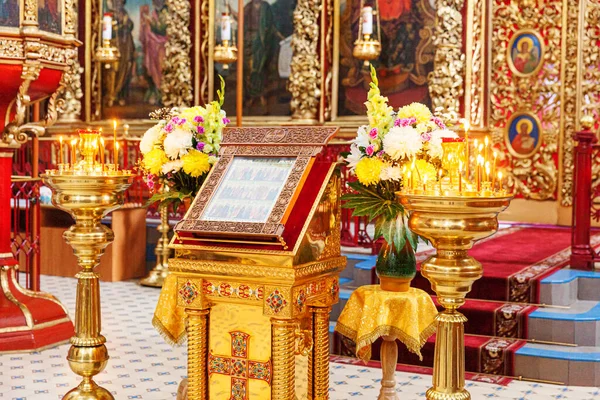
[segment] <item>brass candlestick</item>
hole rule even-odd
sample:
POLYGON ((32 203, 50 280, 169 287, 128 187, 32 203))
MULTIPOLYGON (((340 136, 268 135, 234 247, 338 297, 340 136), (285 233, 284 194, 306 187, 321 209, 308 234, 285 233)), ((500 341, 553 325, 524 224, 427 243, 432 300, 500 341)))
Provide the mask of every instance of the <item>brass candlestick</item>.
POLYGON ((144 286, 157 287, 162 287, 165 280, 168 274, 168 262, 171 252, 168 246, 169 242, 168 233, 170 229, 168 218, 168 207, 164 205, 160 205, 160 216, 161 222, 157 228, 158 232, 160 232, 161 236, 158 240, 155 249, 155 253, 157 258, 155 267, 151 270, 147 276, 140 281, 140 284, 144 286))
POLYGON ((62 399, 67 400, 84 399, 93 400, 112 400, 113 396, 105 389, 97 385, 92 378, 104 369, 109 358, 104 336, 100 335, 101 327, 99 276, 94 271, 104 250, 114 237, 112 230, 100 223, 101 217, 123 205, 125 190, 131 185, 133 177, 130 171, 119 171, 116 165, 107 166, 96 163, 94 159, 97 149, 93 144, 100 136, 90 132, 80 133, 82 160, 77 163, 59 165, 59 170, 48 170, 42 176, 44 183, 53 190, 52 201, 55 206, 70 213, 76 221, 62 236, 72 247, 82 271, 75 275, 78 279, 75 318, 75 334, 70 341, 72 345, 67 356, 71 370, 84 378, 81 384, 67 393, 62 399))
POLYGON ((410 213, 409 226, 412 231, 430 240, 437 251, 421 265, 421 272, 430 282, 441 305, 446 309, 437 315, 438 324, 434 358, 433 387, 426 392, 427 400, 471 399, 470 394, 465 388, 464 323, 468 320, 457 309, 464 304, 466 295, 471 289, 473 283, 482 276, 483 270, 482 265, 467 253, 474 243, 495 233, 498 228, 497 214, 507 208, 512 197, 500 194, 494 197, 468 197, 464 196, 446 197, 398 193, 400 202, 410 213))

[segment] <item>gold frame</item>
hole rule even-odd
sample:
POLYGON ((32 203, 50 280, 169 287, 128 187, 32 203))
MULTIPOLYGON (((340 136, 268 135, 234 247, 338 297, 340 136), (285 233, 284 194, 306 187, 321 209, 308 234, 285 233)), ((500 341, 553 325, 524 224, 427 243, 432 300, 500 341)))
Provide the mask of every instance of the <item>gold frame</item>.
POLYGON ((528 77, 537 74, 544 65, 545 45, 544 40, 536 30, 528 28, 522 29, 515 32, 509 42, 506 52, 507 62, 512 73, 520 77, 528 77), (517 37, 524 34, 531 34, 537 38, 540 44, 540 53, 539 60, 538 64, 534 70, 528 73, 521 73, 515 68, 512 56, 512 48, 517 37))
POLYGON ((504 136, 505 144, 507 149, 511 155, 517 158, 526 159, 530 158, 538 152, 543 142, 543 130, 541 122, 535 114, 531 112, 518 112, 513 113, 508 121, 504 130, 504 136), (539 136, 536 144, 533 150, 527 154, 523 154, 519 153, 514 150, 510 141, 509 132, 513 122, 517 118, 522 116, 528 116, 534 119, 536 123, 538 128, 539 136))

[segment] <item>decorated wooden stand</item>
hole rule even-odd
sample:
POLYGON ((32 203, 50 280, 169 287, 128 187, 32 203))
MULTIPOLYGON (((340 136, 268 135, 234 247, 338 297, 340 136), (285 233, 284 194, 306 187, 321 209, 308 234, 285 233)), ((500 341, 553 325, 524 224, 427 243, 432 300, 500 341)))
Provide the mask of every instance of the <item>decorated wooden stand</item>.
POLYGON ((177 253, 169 262, 170 275, 165 282, 154 323, 176 342, 179 337, 178 324, 169 313, 169 303, 182 318, 187 317, 188 357, 188 400, 237 399, 264 400, 327 399, 329 386, 329 313, 332 305, 338 301, 339 274, 347 262, 340 252, 340 182, 335 163, 324 159, 324 148, 338 128, 233 128, 225 130, 220 157, 185 217, 176 227, 171 246, 177 253))

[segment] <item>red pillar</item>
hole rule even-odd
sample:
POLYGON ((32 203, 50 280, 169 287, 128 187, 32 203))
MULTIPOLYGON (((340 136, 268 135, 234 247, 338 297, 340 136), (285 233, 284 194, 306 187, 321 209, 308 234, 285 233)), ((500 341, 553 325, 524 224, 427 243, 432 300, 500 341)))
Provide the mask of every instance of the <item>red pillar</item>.
POLYGON ((594 260, 598 257, 590 244, 591 214, 592 190, 592 156, 593 146, 597 141, 595 133, 590 130, 591 126, 575 134, 575 139, 578 143, 574 151, 575 164, 574 173, 574 178, 575 182, 573 196, 572 233, 572 251, 570 263, 571 268, 590 269, 594 267, 594 260))
POLYGON ((58 300, 51 295, 41 292, 35 292, 25 289, 18 283, 17 274, 18 264, 12 253, 10 236, 11 232, 11 180, 13 148, 2 147, 0 142, 0 308, 1 312, 0 325, 0 352, 29 351, 46 347, 67 341, 74 333, 73 324, 69 318, 66 310, 58 300))

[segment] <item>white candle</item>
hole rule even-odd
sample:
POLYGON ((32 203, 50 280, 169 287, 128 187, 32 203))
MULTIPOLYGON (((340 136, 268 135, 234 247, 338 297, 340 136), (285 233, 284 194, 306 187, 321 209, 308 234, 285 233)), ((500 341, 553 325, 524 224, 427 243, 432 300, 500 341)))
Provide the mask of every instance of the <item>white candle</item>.
POLYGON ((112 14, 108 13, 105 13, 103 17, 103 21, 102 38, 104 40, 111 40, 112 38, 112 14))
POLYGON ((227 13, 223 13, 222 15, 221 24, 221 40, 224 41, 230 41, 231 39, 231 17, 227 13))
POLYGON ((363 35, 369 35, 373 34, 373 11, 372 7, 368 6, 364 6, 361 12, 362 30, 363 35))

